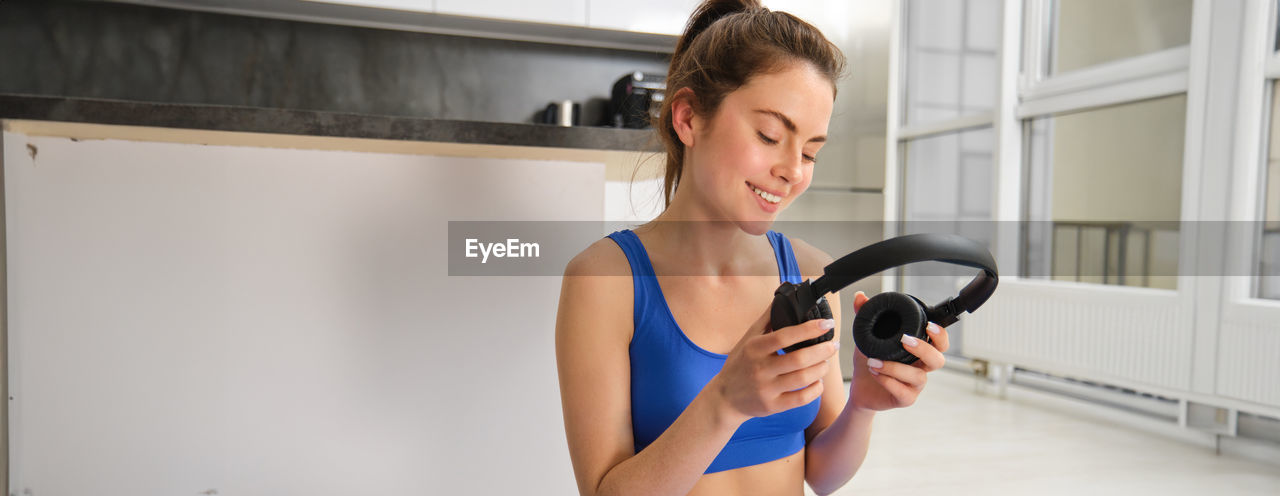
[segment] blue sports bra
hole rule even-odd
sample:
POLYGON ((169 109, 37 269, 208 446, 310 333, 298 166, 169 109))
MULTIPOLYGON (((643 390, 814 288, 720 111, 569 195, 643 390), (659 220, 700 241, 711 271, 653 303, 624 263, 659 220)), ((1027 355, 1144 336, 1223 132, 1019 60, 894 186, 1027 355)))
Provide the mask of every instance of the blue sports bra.
MULTIPOLYGON (((694 344, 677 325, 662 293, 646 251, 637 236, 630 230, 620 230, 607 235, 623 249, 632 269, 634 290, 634 332, 629 348, 633 436, 637 453, 657 439, 677 418, 711 379, 723 368, 727 355, 710 352, 694 344)), ((704 473, 713 473, 773 461, 799 452, 805 445, 804 431, 816 418, 821 398, 806 405, 764 417, 752 418, 741 425, 704 473)), ((782 234, 769 230, 767 235, 774 249, 782 281, 802 283, 800 272, 789 242, 782 234)))

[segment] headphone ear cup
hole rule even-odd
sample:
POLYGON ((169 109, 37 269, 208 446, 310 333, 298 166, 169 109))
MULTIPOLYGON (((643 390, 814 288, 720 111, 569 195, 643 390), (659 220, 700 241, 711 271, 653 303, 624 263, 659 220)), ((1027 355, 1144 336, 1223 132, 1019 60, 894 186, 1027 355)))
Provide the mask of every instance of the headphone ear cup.
POLYGON ((894 292, 884 292, 876 295, 863 304, 855 316, 852 331, 856 346, 867 357, 910 364, 918 359, 904 348, 901 340, 903 333, 921 338, 928 323, 924 306, 916 299, 907 294, 894 292))
POLYGON ((833 319, 833 314, 829 304, 825 296, 819 298, 817 302, 816 309, 818 313, 818 318, 825 319, 833 319))

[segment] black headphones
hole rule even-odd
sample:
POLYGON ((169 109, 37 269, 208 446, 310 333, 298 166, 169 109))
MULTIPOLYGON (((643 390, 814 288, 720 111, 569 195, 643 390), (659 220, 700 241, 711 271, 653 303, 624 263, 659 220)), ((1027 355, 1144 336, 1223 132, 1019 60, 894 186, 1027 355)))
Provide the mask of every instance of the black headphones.
MULTIPOLYGON (((983 269, 980 273, 955 296, 930 307, 915 297, 905 293, 885 292, 872 297, 858 310, 852 328, 853 337, 858 348, 866 357, 912 364, 917 358, 902 347, 901 338, 903 334, 930 341, 925 330, 929 321, 945 327, 957 322, 959 313, 966 311, 971 313, 982 305, 996 289, 999 276, 991 253, 977 242, 953 234, 913 234, 893 238, 872 244, 842 257, 824 268, 824 275, 812 281, 807 280, 798 284, 784 282, 775 292, 770 315, 771 329, 776 330, 818 318, 831 319, 832 313, 824 295, 839 290, 861 279, 891 268, 922 261, 937 261, 983 269)), ((794 344, 783 350, 789 352, 833 339, 834 329, 821 336, 794 344)))

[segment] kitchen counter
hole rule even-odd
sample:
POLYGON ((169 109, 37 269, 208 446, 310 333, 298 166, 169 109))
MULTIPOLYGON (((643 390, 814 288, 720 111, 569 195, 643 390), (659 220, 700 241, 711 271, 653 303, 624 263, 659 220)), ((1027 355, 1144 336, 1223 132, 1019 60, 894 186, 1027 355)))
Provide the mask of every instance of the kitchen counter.
POLYGON ((15 94, 0 94, 0 120, 39 121, 178 129, 423 142, 618 151, 660 152, 660 146, 651 130, 643 130, 580 126, 564 127, 540 124, 502 123, 302 110, 211 105, 163 103, 15 94))
POLYGON ((604 163, 607 181, 626 182, 662 177, 663 153, 652 130, 469 121, 287 109, 163 103, 0 93, 0 119, 4 130, 34 136, 61 137, 76 140, 115 140, 405 154, 458 157, 591 162, 604 163))

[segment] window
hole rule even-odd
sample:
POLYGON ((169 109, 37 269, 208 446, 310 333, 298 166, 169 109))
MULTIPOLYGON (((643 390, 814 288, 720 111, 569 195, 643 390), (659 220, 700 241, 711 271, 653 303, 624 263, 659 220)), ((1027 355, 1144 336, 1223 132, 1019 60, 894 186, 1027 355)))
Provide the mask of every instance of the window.
MULTIPOLYGON (((904 181, 905 189, 902 234, 921 233, 954 233, 986 244, 989 249, 993 248, 995 237, 993 214, 994 183, 992 174, 994 135, 992 128, 987 127, 919 138, 906 142, 904 148, 904 181)), ((931 305, 955 295, 958 284, 968 281, 977 273, 976 269, 938 262, 923 262, 903 267, 901 282, 902 290, 931 305)), ((954 343, 959 343, 962 326, 950 327, 954 343)), ((962 353, 960 347, 955 345, 951 353, 962 353)))
MULTIPOLYGON (((993 249, 994 148, 994 113, 999 85, 999 57, 1001 45, 1002 0, 908 0, 903 3, 904 34, 902 44, 903 81, 901 127, 894 132, 900 145, 898 161, 902 166, 900 234, 923 232, 950 232, 984 242, 993 249)), ((957 284, 974 276, 973 270, 936 261, 908 265, 899 272, 899 288, 932 304, 955 294, 957 284)), ((950 328, 954 343, 960 343, 961 324, 950 328)), ((963 353, 959 346, 954 346, 949 353, 963 353)))
POLYGON ((1030 222, 1026 236, 1025 267, 1028 275, 1062 280, 1175 289, 1178 259, 1178 224, 1181 214, 1183 147, 1185 126, 1186 96, 1177 95, 1085 111, 1036 118, 1030 121, 1028 133, 1027 205, 1030 222))
POLYGON ((1280 299, 1280 84, 1273 82, 1272 87, 1270 108, 1271 112, 1268 151, 1266 158, 1265 184, 1262 233, 1259 260, 1259 283, 1258 298, 1280 299))
POLYGON ((1053 27, 1050 44, 1049 74, 1062 73, 1113 61, 1151 53, 1189 44, 1191 30, 1192 0, 1054 0, 1053 5, 1053 27))
POLYGON ((990 111, 994 106, 998 68, 996 60, 999 38, 999 0, 914 0, 907 3, 908 26, 905 43, 906 91, 903 114, 904 124, 934 123, 990 111))
POLYGON ((903 218, 910 222, 927 221, 990 220, 993 194, 991 170, 993 139, 992 129, 988 127, 915 139, 907 142, 904 156, 906 193, 903 218))

